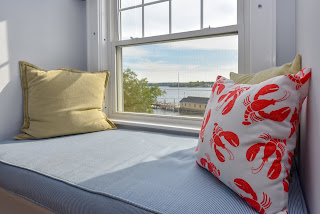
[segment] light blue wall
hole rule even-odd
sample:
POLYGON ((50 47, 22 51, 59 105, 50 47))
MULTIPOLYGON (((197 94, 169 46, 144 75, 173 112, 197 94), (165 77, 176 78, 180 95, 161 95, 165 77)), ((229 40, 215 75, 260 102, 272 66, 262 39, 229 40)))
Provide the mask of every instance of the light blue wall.
POLYGON ((302 54, 302 67, 312 67, 312 74, 308 100, 304 105, 301 118, 302 118, 301 125, 300 175, 302 178, 302 184, 305 197, 307 201, 307 206, 311 214, 316 214, 320 213, 320 154, 320 95, 319 97, 320 89, 320 38, 320 15, 319 11, 320 5, 320 1, 310 0, 296 0, 296 28, 297 52, 302 54))
POLYGON ((86 14, 85 1, 75 0, 1 0, 0 3, 0 140, 11 138, 18 133, 22 125, 23 113, 23 103, 19 72, 18 61, 22 60, 27 61, 40 67, 46 69, 52 69, 62 67, 70 67, 85 70, 87 66, 86 57, 86 14))
POLYGON ((278 67, 286 63, 291 62, 295 58, 296 52, 296 37, 295 33, 296 29, 295 24, 295 14, 296 16, 295 7, 295 0, 276 0, 276 21, 277 19, 276 28, 276 38, 277 36, 276 44, 277 48, 276 49, 276 63, 278 67))

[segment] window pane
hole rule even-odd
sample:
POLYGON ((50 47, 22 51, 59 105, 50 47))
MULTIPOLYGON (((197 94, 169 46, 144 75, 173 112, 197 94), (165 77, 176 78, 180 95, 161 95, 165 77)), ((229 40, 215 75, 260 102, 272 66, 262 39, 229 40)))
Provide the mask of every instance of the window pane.
POLYGON ((172 0, 172 31, 173 33, 180 32, 196 30, 200 30, 200 1, 198 0, 172 0))
POLYGON ((211 92, 211 88, 218 74, 229 78, 229 72, 238 72, 238 35, 198 39, 155 44, 142 45, 138 46, 122 47, 123 89, 119 91, 123 96, 123 110, 127 112, 139 112, 168 115, 178 115, 203 116, 205 108, 199 108, 206 105, 211 92))
POLYGON ((218 27, 230 25, 236 25, 237 23, 237 0, 204 0, 203 10, 204 14, 203 13, 204 19, 204 28, 213 27, 218 27))
POLYGON ((147 3, 158 1, 156 0, 144 0, 145 5, 147 3))
POLYGON ((167 2, 162 2, 164 3, 152 4, 154 5, 145 6, 145 32, 144 37, 159 35, 168 34, 169 32, 169 3, 167 2))
POLYGON ((142 11, 141 7, 139 8, 138 8, 127 10, 120 12, 121 20, 121 39, 124 40, 132 38, 130 37, 135 38, 142 37, 142 11))
POLYGON ((120 3, 120 8, 124 8, 133 6, 142 4, 142 0, 121 0, 119 1, 120 3))

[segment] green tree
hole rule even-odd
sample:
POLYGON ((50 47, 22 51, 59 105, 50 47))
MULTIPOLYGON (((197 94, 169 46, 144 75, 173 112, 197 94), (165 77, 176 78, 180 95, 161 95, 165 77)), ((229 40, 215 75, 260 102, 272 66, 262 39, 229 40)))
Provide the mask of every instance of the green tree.
POLYGON ((144 78, 140 80, 137 78, 137 74, 133 71, 128 68, 123 71, 123 78, 124 100, 124 111, 133 112, 142 112, 153 113, 153 110, 150 105, 157 102, 157 97, 164 95, 166 92, 160 89, 158 85, 150 86, 148 84, 148 79, 144 78))

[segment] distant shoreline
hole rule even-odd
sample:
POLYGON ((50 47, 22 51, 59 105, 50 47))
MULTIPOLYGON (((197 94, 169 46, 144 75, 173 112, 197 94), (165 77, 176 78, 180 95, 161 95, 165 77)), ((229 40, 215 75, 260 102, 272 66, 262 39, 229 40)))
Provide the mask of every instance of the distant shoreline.
POLYGON ((149 86, 155 86, 155 85, 159 86, 176 87, 187 87, 204 88, 211 88, 213 86, 214 82, 210 82, 198 81, 196 82, 185 82, 177 84, 179 83, 177 82, 172 82, 156 83, 148 83, 149 86))

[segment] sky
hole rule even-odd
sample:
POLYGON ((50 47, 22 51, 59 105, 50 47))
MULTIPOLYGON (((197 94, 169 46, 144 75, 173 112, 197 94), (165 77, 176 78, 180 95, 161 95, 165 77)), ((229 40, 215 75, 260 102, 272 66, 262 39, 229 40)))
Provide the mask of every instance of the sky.
MULTIPOLYGON (((166 43, 125 47, 122 48, 123 64, 123 69, 129 68, 138 74, 138 78, 147 78, 149 82, 155 83, 164 82, 177 82, 179 77, 179 82, 200 81, 215 81, 217 75, 228 77, 230 71, 234 72, 238 72, 238 35, 228 36, 166 43)), ((200 30, 200 0, 172 0, 172 33, 195 30, 200 30)), ((211 27, 217 27, 236 24, 237 20, 236 16, 237 0, 204 0, 204 28, 211 27)), ((144 31, 145 37, 165 34, 169 34, 169 2, 164 2, 158 4, 146 6, 144 15, 145 19, 144 25, 145 27, 144 31)), ((142 37, 142 8, 133 9, 121 12, 122 22, 122 39, 126 39, 142 37)), ((122 7, 132 6, 136 4, 141 4, 141 0, 122 0, 122 7)), ((144 0, 145 4, 154 0, 144 0)))

